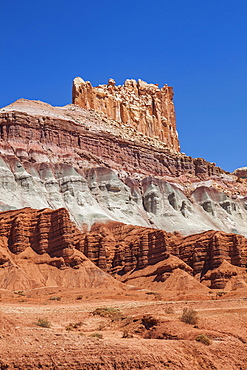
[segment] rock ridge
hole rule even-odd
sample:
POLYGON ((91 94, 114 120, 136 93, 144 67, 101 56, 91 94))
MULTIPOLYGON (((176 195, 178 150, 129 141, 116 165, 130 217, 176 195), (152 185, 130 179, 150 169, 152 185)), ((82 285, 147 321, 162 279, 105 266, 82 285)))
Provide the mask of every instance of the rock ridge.
POLYGON ((97 288, 103 286, 122 288, 118 282, 109 275, 105 273, 97 267, 82 253, 77 248, 78 238, 78 230, 71 221, 67 210, 63 208, 55 210, 48 209, 36 210, 29 208, 26 208, 15 211, 0 212, 0 289, 19 290, 33 289, 39 287, 60 286, 66 288, 97 288))
MULTIPOLYGON (((172 265, 167 264, 166 268, 160 268, 159 275, 159 281, 165 281, 174 269, 181 268, 193 275, 198 280, 211 288, 223 289, 232 276, 236 276, 237 273, 233 266, 239 267, 243 274, 246 273, 247 263, 247 240, 244 236, 211 230, 198 234, 183 237, 180 233, 168 233, 164 231, 112 222, 113 223, 94 225, 90 233, 85 234, 84 238, 85 242, 81 244, 82 248, 81 251, 97 265, 106 271, 116 276, 121 276, 122 281, 127 282, 131 277, 131 273, 159 263, 166 260, 172 256, 178 257, 178 260, 172 265)), ((247 273, 244 281, 247 282, 247 273)))
POLYGON ((211 230, 203 233, 184 237, 178 233, 169 233, 162 230, 123 224, 118 222, 96 223, 89 232, 82 232, 71 222, 68 211, 64 208, 56 210, 45 209, 39 210, 26 208, 15 211, 0 212, 0 288, 6 289, 15 288, 44 286, 52 281, 66 286, 70 283, 76 286, 100 286, 102 278, 105 284, 119 284, 109 274, 124 282, 133 281, 139 273, 139 280, 135 284, 139 287, 142 272, 149 268, 149 276, 153 276, 153 283, 157 282, 161 285, 178 269, 189 275, 210 288, 224 289, 232 278, 238 279, 238 284, 247 285, 247 239, 240 235, 223 233, 211 230), (65 281, 68 275, 70 280, 65 281))

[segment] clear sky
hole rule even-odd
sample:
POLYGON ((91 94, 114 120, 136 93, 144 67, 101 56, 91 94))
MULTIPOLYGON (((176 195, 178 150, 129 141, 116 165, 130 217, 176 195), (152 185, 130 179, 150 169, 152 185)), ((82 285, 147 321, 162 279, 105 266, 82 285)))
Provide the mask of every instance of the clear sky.
POLYGON ((86 80, 90 80, 94 86, 107 82, 110 77, 114 78, 117 84, 122 84, 126 78, 142 79, 150 83, 157 83, 161 86, 166 83, 173 86, 179 136, 182 151, 194 157, 203 157, 229 171, 247 164, 247 0, 69 0, 0 0, 0 107, 7 105, 21 97, 48 102, 53 105, 63 105, 71 103, 71 85, 74 77, 79 76, 86 80))

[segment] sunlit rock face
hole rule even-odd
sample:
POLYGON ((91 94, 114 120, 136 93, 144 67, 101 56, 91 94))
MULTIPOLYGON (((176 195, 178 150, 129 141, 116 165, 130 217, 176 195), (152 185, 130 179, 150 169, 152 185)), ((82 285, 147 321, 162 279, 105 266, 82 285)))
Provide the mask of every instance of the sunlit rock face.
POLYGON ((82 78, 78 77, 73 80, 73 95, 72 102, 86 109, 93 109, 98 112, 105 114, 107 118, 126 124, 140 132, 150 137, 156 137, 163 142, 170 148, 179 151, 179 146, 178 135, 176 129, 175 111, 173 101, 173 89, 165 84, 160 90, 157 84, 149 84, 139 79, 138 81, 131 79, 126 80, 123 85, 116 86, 114 79, 109 79, 108 84, 93 87, 89 81, 84 81, 82 78))
MULTIPOLYGON (((244 236, 216 231, 212 230, 194 235, 184 236, 177 232, 173 233, 148 227, 135 226, 117 222, 99 223, 94 224, 90 231, 79 230, 71 220, 68 211, 64 208, 53 210, 49 209, 35 210, 31 208, 0 212, 0 287, 4 289, 18 290, 29 289, 47 286, 63 286, 68 288, 105 287, 117 288, 120 284, 106 273, 110 274, 122 281, 147 289, 146 284, 150 283, 149 275, 153 277, 151 287, 159 289, 164 283, 168 284, 170 278, 174 273, 177 279, 181 274, 187 280, 194 281, 192 290, 195 284, 201 289, 213 288, 224 289, 227 283, 230 290, 236 286, 243 287, 247 285, 246 265, 247 261, 247 240, 244 236)), ((100 174, 101 180, 109 184, 109 175, 103 169, 100 174)))
POLYGON ((162 142, 134 131, 129 132, 129 126, 100 117, 97 113, 72 105, 64 107, 52 107, 46 103, 20 100, 0 110, 0 211, 13 210, 28 207, 39 209, 47 208, 56 209, 63 207, 69 211, 71 219, 82 229, 88 229, 97 221, 105 221, 110 220, 171 231, 178 231, 185 235, 212 229, 243 234, 247 236, 246 224, 247 218, 247 188, 245 179, 238 179, 203 159, 195 159, 169 149, 162 142))
POLYGON ((247 179, 247 167, 243 167, 239 168, 233 171, 233 174, 239 177, 240 178, 247 179))
POLYGON ((188 236, 182 236, 179 232, 171 233, 156 229, 111 222, 106 224, 95 224, 89 233, 84 234, 79 250, 89 256, 92 261, 106 271, 117 276, 124 282, 137 285, 147 289, 147 284, 151 283, 153 288, 158 289, 165 283, 174 272, 183 270, 195 277, 198 281, 211 288, 224 289, 226 285, 231 289, 237 286, 246 287, 247 279, 246 267, 247 257, 246 251, 247 240, 244 236, 211 230, 206 232, 188 236))

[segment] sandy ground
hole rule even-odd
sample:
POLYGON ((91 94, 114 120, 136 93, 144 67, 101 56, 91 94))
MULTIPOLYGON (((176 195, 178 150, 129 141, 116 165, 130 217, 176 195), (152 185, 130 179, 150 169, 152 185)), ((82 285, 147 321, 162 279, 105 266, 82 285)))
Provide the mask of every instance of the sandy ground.
POLYGON ((110 296, 109 292, 91 291, 69 291, 53 288, 21 292, 1 291, 0 314, 0 369, 150 369, 217 369, 222 370, 247 369, 247 293, 223 295, 216 292, 206 299, 185 301, 180 299, 171 301, 166 297, 156 297, 145 292, 132 292, 110 296), (194 309, 197 313, 198 321, 194 326, 180 321, 184 308, 194 309), (202 334, 208 337, 211 344, 207 345, 196 340, 202 334), (39 319, 48 321, 49 327, 38 326, 39 319), (96 314, 98 308, 104 308, 107 314, 96 314), (146 327, 146 321, 151 325, 146 327))

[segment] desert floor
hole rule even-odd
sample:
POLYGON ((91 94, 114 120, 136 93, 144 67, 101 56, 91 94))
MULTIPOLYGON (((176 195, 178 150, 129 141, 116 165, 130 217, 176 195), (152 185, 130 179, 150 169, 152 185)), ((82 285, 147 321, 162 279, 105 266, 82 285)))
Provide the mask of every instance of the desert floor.
POLYGON ((0 315, 0 369, 170 369, 222 369, 226 370, 239 369, 247 369, 247 291, 242 291, 233 293, 211 292, 206 296, 195 295, 195 299, 186 296, 186 292, 170 295, 160 295, 154 292, 131 290, 124 292, 110 292, 99 290, 66 290, 55 288, 33 289, 35 290, 13 292, 1 290, 0 315), (185 308, 196 311, 196 323, 190 324, 180 321, 185 308), (208 337, 208 344, 202 341, 208 337))

